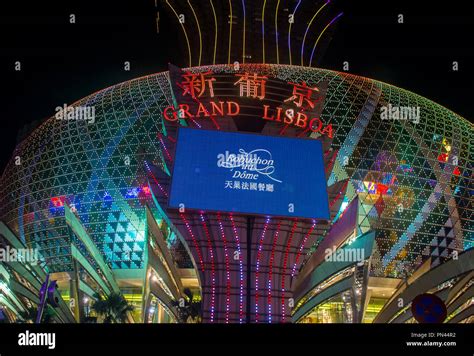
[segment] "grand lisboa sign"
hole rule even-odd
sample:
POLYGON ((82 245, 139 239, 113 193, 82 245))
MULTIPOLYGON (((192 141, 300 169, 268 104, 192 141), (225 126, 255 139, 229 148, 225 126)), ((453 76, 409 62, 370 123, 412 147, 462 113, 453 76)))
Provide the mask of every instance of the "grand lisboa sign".
POLYGON ((178 74, 181 80, 172 84, 178 102, 177 106, 169 105, 164 110, 164 117, 167 121, 176 122, 206 118, 233 117, 240 115, 242 109, 241 100, 250 99, 256 102, 259 109, 258 117, 263 120, 277 122, 287 126, 293 126, 305 132, 313 132, 333 138, 334 134, 332 123, 325 124, 320 117, 325 95, 325 88, 316 86, 310 87, 304 82, 300 83, 282 83, 291 88, 291 94, 281 100, 281 105, 275 106, 265 103, 267 98, 267 77, 248 72, 229 75, 223 78, 220 74, 220 80, 229 83, 229 79, 235 89, 235 100, 219 100, 222 96, 217 97, 215 88, 217 80, 212 71, 201 73, 184 72, 178 74))

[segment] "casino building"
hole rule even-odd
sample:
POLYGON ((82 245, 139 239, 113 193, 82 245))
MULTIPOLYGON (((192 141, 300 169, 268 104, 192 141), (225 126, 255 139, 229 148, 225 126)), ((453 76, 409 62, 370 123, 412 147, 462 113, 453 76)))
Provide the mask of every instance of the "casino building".
MULTIPOLYGON (((57 322, 84 321, 90 314, 90 305, 98 293, 105 297, 116 291, 136 307, 128 317, 129 322, 283 323, 313 323, 414 322, 410 302, 421 293, 434 293, 446 303, 447 322, 474 322, 474 238, 473 195, 474 130, 471 123, 448 109, 412 92, 369 78, 313 67, 330 40, 334 27, 343 16, 332 3, 296 1, 237 2, 209 1, 197 7, 196 2, 161 1, 159 11, 167 14, 182 37, 184 64, 179 67, 170 65, 169 70, 113 85, 72 103, 71 107, 95 107, 95 121, 50 117, 19 142, 0 179, 0 246, 25 246, 39 249, 42 261, 37 273, 23 274, 21 270, 34 268, 17 262, 0 262, 0 317, 13 322, 24 309, 38 303, 38 291, 45 274, 58 281, 62 310, 57 322), (231 206, 222 210, 170 205, 170 195, 176 176, 176 152, 180 144, 179 131, 185 128, 320 141, 322 150, 321 173, 325 180, 327 201, 307 201, 307 205, 327 205, 328 217, 300 218, 297 213, 274 215, 238 212, 231 206), (393 108, 418 107, 419 117, 410 117, 393 108), (187 315, 180 302, 199 308, 198 317, 187 315), (393 115, 386 117, 387 106, 393 115)), ((274 188, 255 185, 255 191, 274 188)), ((202 147, 195 147, 194 155, 198 156, 202 147)), ((307 172, 300 172, 302 182, 307 172)), ((246 180, 240 179, 239 190, 246 180)))

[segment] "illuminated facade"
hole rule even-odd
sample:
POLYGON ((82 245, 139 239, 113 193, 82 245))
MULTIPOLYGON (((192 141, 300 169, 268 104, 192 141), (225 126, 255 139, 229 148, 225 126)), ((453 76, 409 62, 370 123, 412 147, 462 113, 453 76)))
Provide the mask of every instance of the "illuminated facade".
MULTIPOLYGON (((162 192, 167 190, 173 151, 171 138, 178 124, 164 118, 164 110, 175 102, 167 73, 161 73, 119 84, 95 93, 73 105, 95 105, 96 122, 47 120, 18 146, 2 177, 1 196, 2 219, 29 246, 38 246, 54 273, 72 270, 70 238, 64 216, 64 206, 68 204, 77 210, 77 215, 106 261, 120 280, 121 274, 133 279, 133 273, 145 269, 146 207, 147 203, 159 222, 168 221, 169 227, 164 237, 179 269, 198 269, 203 302, 204 320, 210 322, 246 322, 250 310, 249 322, 267 322, 290 321, 291 309, 287 303, 293 296, 293 289, 301 267, 354 198, 358 198, 357 236, 374 230, 375 236, 369 276, 401 278, 408 275, 427 259, 435 266, 450 258, 454 251, 461 252, 473 246, 472 190, 473 134, 472 125, 452 112, 418 95, 374 80, 326 70, 274 65, 244 65, 237 73, 249 72, 290 83, 303 81, 312 86, 325 81, 328 87, 321 118, 327 124, 332 124, 333 139, 318 132, 305 132, 305 136, 327 140, 328 154, 326 161, 330 199, 333 203, 330 223, 256 217, 251 238, 251 272, 247 272, 246 220, 238 215, 197 213, 178 214, 167 209, 162 192), (389 104, 396 106, 419 106, 421 111, 419 124, 403 120, 382 120, 380 107, 389 104), (247 282, 250 275, 251 308, 247 309, 247 282), (14 165, 16 156, 21 157, 21 165, 14 165)), ((215 121, 203 116, 199 122, 185 121, 190 126, 239 131, 235 119, 224 114, 215 121)), ((262 123, 256 132, 277 133, 283 124, 256 117, 262 123)), ((210 66, 191 70, 234 74, 234 68, 226 66, 210 66)), ((298 136, 305 130, 295 127, 283 134, 298 136)), ((236 89, 234 101, 241 95, 236 89)), ((141 286, 134 293, 141 294, 141 286)))
POLYGON ((450 271, 434 285, 422 283, 425 272, 437 274, 458 256, 467 261, 474 245, 473 189, 474 131, 471 123, 453 112, 417 94, 375 80, 340 72, 310 67, 317 63, 329 42, 333 27, 342 16, 330 2, 291 1, 240 2, 210 0, 200 4, 163 0, 160 7, 176 24, 181 37, 183 70, 170 65, 169 71, 127 81, 93 93, 69 106, 94 108, 94 121, 50 117, 17 146, 0 180, 0 218, 26 246, 39 248, 51 272, 63 280, 65 301, 80 291, 89 299, 98 290, 105 295, 116 289, 135 305, 133 320, 143 322, 176 322, 200 319, 181 315, 176 305, 188 289, 202 311, 202 321, 211 323, 336 322, 375 322, 411 321, 392 308, 394 296, 404 292, 403 283, 409 278, 420 281, 412 290, 445 293, 451 320, 464 321, 472 319, 472 265, 466 261, 458 272, 450 271), (220 131, 251 132, 263 135, 318 139, 322 141, 330 220, 285 218, 169 208, 169 195, 179 126, 220 131), (356 248, 364 253, 361 259, 336 261, 325 261, 326 249, 345 254, 356 248), (73 276, 81 275, 85 282, 74 289, 66 287, 73 276), (461 297, 448 296, 447 290, 463 291, 461 297))

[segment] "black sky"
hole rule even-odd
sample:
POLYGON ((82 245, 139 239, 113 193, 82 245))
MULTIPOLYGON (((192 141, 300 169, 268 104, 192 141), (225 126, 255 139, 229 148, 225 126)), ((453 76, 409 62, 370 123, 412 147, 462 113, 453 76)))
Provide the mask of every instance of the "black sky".
MULTIPOLYGON (((18 131, 27 124, 53 115, 56 106, 72 102, 100 89, 135 77, 166 70, 168 61, 181 65, 176 42, 179 38, 178 28, 161 14, 160 34, 156 33, 154 0, 69 0, 56 3, 51 1, 31 2, 22 1, 10 8, 2 7, 0 14, 0 73, 1 77, 0 115, 1 141, 0 170, 2 171, 15 146, 18 131), (22 63, 22 72, 14 72, 14 63, 19 59, 22 63), (71 26, 68 22, 70 13, 76 14, 77 23, 71 26), (123 70, 123 61, 130 61, 132 66, 129 72, 123 70)), ((436 3, 425 0, 374 1, 362 0, 333 0, 344 13, 321 65, 325 68, 342 70, 342 61, 350 61, 350 72, 386 82, 415 92, 445 106, 472 121, 474 114, 472 106, 474 53, 472 36, 474 32, 474 3, 448 2, 436 3), (460 72, 452 72, 451 64, 455 60, 459 62, 460 72), (403 25, 397 24, 397 16, 404 13, 405 21, 403 25)))

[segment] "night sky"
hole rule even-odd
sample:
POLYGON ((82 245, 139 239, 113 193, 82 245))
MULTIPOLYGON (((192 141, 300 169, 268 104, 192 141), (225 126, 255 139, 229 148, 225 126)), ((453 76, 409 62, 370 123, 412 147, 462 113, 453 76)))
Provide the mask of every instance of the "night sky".
MULTIPOLYGON (((166 70, 168 62, 185 65, 177 50, 178 27, 161 13, 160 34, 156 34, 155 9, 154 0, 69 0, 56 3, 51 1, 19 2, 8 9, 3 3, 0 15, 0 72, 2 81, 0 102, 1 144, 0 170, 2 171, 16 144, 18 132, 26 125, 53 115, 56 106, 72 102, 105 87, 140 76, 166 70), (22 62, 22 72, 14 72, 14 63, 17 59, 22 62), (131 61, 131 71, 123 71, 123 61, 131 61), (76 14, 76 25, 69 24, 70 13, 76 14)), ((344 13, 339 23, 333 39, 320 66, 324 68, 342 70, 342 62, 349 61, 351 73, 383 81, 412 91, 443 105, 470 120, 474 120, 474 111, 472 107, 474 53, 472 36, 474 32, 474 2, 435 2, 422 0, 398 1, 334 0, 344 13), (459 61, 459 72, 452 72, 452 61, 459 61), (397 24, 397 16, 404 13, 405 24, 397 24)))

